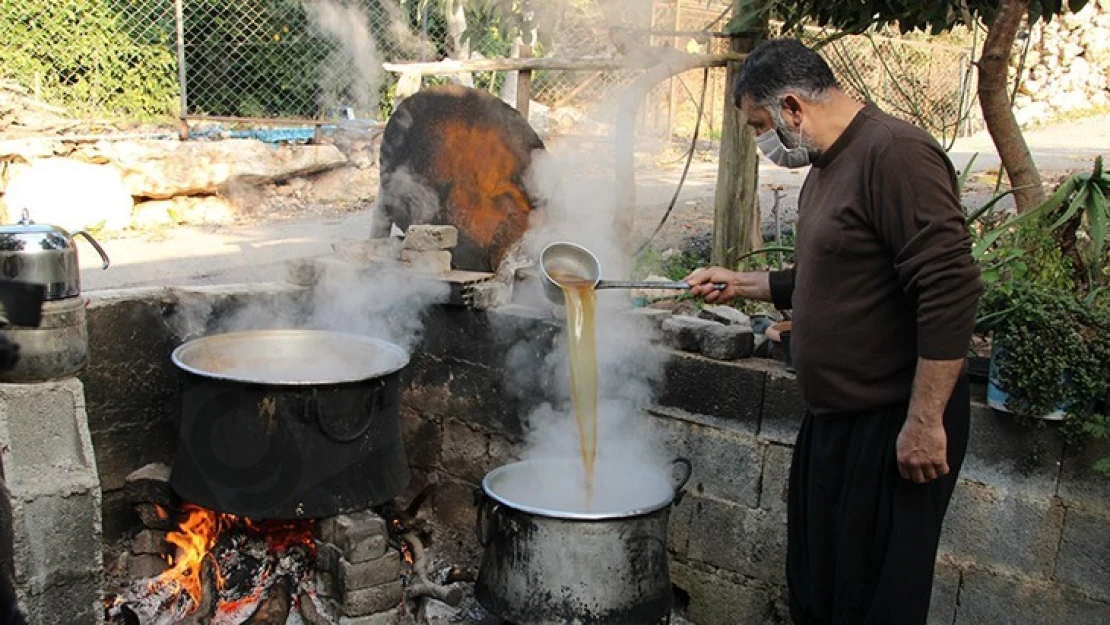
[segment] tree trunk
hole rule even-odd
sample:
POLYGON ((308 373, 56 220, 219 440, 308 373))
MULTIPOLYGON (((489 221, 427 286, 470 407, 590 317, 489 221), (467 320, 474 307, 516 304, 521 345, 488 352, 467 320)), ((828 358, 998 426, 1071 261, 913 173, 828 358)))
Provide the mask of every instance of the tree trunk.
MULTIPOLYGON (((762 243, 761 216, 758 194, 758 174, 759 156, 754 141, 754 135, 742 110, 736 107, 732 99, 733 88, 743 63, 733 62, 728 65, 717 184, 715 196, 715 214, 712 241, 711 264, 736 270, 740 257, 762 243)), ((731 52, 748 53, 753 49, 762 33, 754 32, 731 38, 731 52)), ((742 0, 737 0, 734 11, 741 11, 742 0)))
POLYGON ((1019 212, 1035 207, 1046 199, 1041 177, 1015 118, 1009 94, 1009 66, 1016 34, 1029 9, 1029 0, 1001 0, 998 11, 988 30, 982 55, 978 64, 979 87, 978 92, 983 117, 1004 168, 1015 191, 1015 201, 1019 212))

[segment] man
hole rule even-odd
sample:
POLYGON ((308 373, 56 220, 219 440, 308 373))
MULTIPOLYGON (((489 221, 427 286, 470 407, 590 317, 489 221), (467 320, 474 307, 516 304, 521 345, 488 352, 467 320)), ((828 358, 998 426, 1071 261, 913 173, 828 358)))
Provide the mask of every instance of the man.
POLYGON ((966 448, 970 407, 963 367, 982 288, 956 187, 956 174, 941 147, 922 130, 856 101, 841 90, 827 64, 813 51, 791 39, 762 43, 750 54, 736 83, 733 101, 744 111, 765 156, 786 168, 812 165, 799 196, 795 268, 781 272, 735 272, 720 268, 700 269, 687 277, 695 294, 715 303, 738 297, 773 301, 778 309, 793 309, 792 355, 799 384, 808 408, 798 436, 789 477, 787 576, 792 616, 797 624, 922 624, 927 619, 936 552, 942 523, 966 448), (710 284, 724 282, 728 288, 716 293, 710 284))

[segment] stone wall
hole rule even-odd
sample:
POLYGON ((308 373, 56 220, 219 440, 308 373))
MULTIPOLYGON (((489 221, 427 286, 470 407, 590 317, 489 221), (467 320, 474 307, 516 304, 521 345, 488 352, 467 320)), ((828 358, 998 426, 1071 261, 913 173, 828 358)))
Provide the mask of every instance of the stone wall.
MULTIPOLYGON (((1071 114, 1110 105, 1110 0, 1089 0, 1081 11, 1060 16, 1047 23, 1036 24, 1029 32, 1028 54, 1024 61, 1021 84, 1014 101, 1015 116, 1020 124, 1045 121, 1057 116, 1071 114)), ((1026 42, 1019 40, 1015 45, 1012 61, 1011 79, 1016 74, 1026 42)))
MULTIPOLYGON (((757 360, 722 362, 673 352, 658 403, 643 415, 666 434, 668 449, 693 461, 694 475, 671 520, 672 577, 690 620, 700 624, 752 625, 787 621, 783 575, 785 543, 785 496, 791 448, 803 408, 794 380, 775 362, 757 360)), ((1092 475, 1089 469, 1095 458, 1110 455, 1108 447, 1077 453, 1067 449, 1051 428, 1031 430, 976 404, 969 452, 946 524, 937 571, 931 623, 1101 623, 1110 611, 1110 480, 1092 475), (1023 463, 1036 450, 1042 462, 1030 469, 1023 463)), ((445 306, 431 310, 425 338, 408 369, 402 418, 413 477, 409 497, 431 482, 437 483, 425 512, 440 522, 435 549, 452 550, 476 563, 474 491, 485 472, 517 458, 534 398, 507 385, 505 337, 514 337, 514 349, 533 350, 538 359, 548 352, 561 328, 549 315, 518 307, 484 312, 445 306)), ((168 356, 184 335, 204 328, 182 328, 173 313, 184 297, 207 298, 218 312, 265 298, 296 296, 296 289, 253 287, 184 292, 156 290, 96 294, 89 312, 92 364, 83 374, 90 426, 104 498, 105 538, 112 541, 138 526, 120 495, 124 476, 150 461, 173 462, 177 380, 168 356)))

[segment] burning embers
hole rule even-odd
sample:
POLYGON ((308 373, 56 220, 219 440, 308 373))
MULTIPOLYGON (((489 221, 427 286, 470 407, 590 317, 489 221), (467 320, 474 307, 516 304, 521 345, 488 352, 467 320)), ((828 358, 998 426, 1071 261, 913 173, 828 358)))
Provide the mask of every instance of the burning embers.
MULTIPOLYGON (((418 541, 417 523, 386 505, 381 514, 396 520, 396 531, 390 532, 391 524, 371 510, 306 521, 253 520, 182 503, 168 486, 169 469, 163 465, 148 465, 129 476, 124 494, 134 506, 143 526, 125 557, 128 581, 123 591, 108 601, 106 618, 109 623, 133 625, 262 625, 267 624, 320 625, 344 622, 343 617, 353 618, 382 614, 390 615, 381 623, 394 622, 403 604, 405 570, 400 551, 402 533, 418 541)), ((418 559, 417 550, 409 546, 409 558, 418 559)))
POLYGON ((322 607, 315 585, 316 544, 313 537, 313 522, 253 521, 188 505, 183 508, 180 528, 167 534, 166 542, 174 547, 175 554, 167 557, 169 568, 154 579, 135 582, 129 590, 114 601, 108 612, 109 622, 133 624, 211 623, 215 625, 286 623, 292 610, 299 613, 303 621, 314 625, 331 622, 320 617, 322 607))

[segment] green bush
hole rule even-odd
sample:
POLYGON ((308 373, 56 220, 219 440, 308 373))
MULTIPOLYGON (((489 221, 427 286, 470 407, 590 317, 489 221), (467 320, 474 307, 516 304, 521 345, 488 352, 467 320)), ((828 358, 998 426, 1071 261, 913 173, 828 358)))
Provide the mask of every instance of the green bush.
POLYGON ((36 91, 41 98, 69 109, 76 114, 149 119, 172 113, 178 93, 175 59, 166 35, 159 41, 140 41, 131 30, 127 17, 114 12, 105 0, 3 0, 0 6, 0 73, 36 91))

